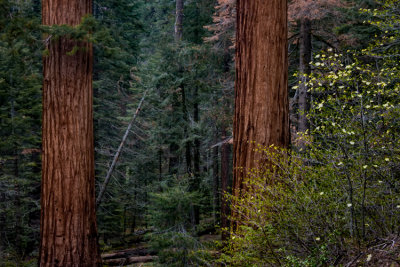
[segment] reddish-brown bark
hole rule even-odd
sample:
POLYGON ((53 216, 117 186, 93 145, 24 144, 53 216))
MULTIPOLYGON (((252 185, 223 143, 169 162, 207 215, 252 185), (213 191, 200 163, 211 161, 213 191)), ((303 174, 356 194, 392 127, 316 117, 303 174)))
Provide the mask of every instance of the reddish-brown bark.
POLYGON ((234 149, 233 153, 234 171, 233 191, 236 196, 240 196, 240 192, 244 187, 243 181, 248 170, 257 166, 261 157, 260 153, 254 151, 257 144, 264 146, 274 145, 286 148, 289 144, 289 125, 287 79, 287 0, 238 0, 237 5, 237 33, 235 103, 235 113, 233 130, 234 140, 234 149))
MULTIPOLYGON (((101 266, 101 258, 98 250, 95 209, 94 154, 92 98, 92 68, 93 54, 91 44, 69 40, 65 38, 60 38, 56 40, 50 40, 48 45, 49 55, 44 57, 43 108, 43 138, 41 212, 41 240, 39 260, 39 266, 101 266), (66 54, 76 46, 80 46, 79 50, 73 55, 66 54)), ((80 23, 83 16, 91 13, 91 1, 73 0, 69 1, 59 0, 43 0, 42 5, 42 23, 46 25, 61 24, 76 25, 80 23)))

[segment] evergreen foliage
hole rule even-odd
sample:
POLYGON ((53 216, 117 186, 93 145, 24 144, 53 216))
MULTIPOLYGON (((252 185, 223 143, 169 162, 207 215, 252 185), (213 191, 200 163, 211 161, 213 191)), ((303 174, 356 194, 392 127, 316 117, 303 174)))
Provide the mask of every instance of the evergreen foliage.
POLYGON ((34 3, 30 1, 19 2, 3 0, 1 4, 0 13, 0 137, 0 258, 13 258, 17 260, 22 260, 30 256, 32 252, 36 251, 38 246, 40 182, 41 104, 41 50, 39 24, 37 16, 33 11, 34 3))
MULTIPOLYGON (((127 118, 131 113, 131 107, 139 100, 134 88, 138 82, 135 75, 135 70, 138 60, 139 44, 142 25, 140 13, 141 1, 125 1, 102 0, 94 2, 94 16, 97 20, 101 29, 94 47, 95 60, 94 65, 94 104, 96 167, 96 181, 101 186, 126 127, 127 118)), ((132 175, 133 164, 136 159, 131 153, 124 153, 118 165, 111 183, 108 187, 106 197, 97 213, 99 228, 99 233, 103 242, 107 243, 109 239, 122 239, 126 230, 130 228, 136 214, 135 209, 136 205, 132 200, 136 194, 135 179, 132 175)), ((130 142, 127 146, 131 149, 135 146, 130 142)))

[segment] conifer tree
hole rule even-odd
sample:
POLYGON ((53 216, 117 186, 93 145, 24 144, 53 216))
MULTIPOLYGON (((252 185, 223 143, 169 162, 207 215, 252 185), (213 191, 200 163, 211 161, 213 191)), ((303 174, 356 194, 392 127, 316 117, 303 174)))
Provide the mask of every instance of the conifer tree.
MULTIPOLYGON (((44 57, 43 76, 43 124, 42 147, 43 152, 42 165, 41 222, 41 240, 39 258, 39 266, 102 266, 97 241, 97 229, 95 209, 93 117, 92 104, 92 63, 93 57, 92 44, 82 41, 78 42, 62 36, 52 39, 49 35, 48 40, 49 55, 44 57)), ((47 0, 42 3, 42 20, 44 25, 60 25, 65 24, 73 26, 80 24, 83 17, 92 12, 92 1, 72 1, 66 2, 55 0, 47 0)))
POLYGON ((244 180, 249 170, 257 166, 257 162, 260 158, 260 154, 255 151, 258 145, 269 147, 273 145, 286 148, 289 144, 289 125, 287 79, 287 0, 273 0, 269 1, 257 0, 244 1, 240 0, 237 3, 237 33, 235 103, 235 113, 233 130, 234 140, 234 181, 233 186, 234 194, 238 196, 244 188, 244 180))
MULTIPOLYGON (((39 44, 40 33, 39 28, 39 19, 32 11, 32 2, 18 2, 8 1, 0 1, 0 149, 0 260, 3 256, 1 252, 6 252, 18 259, 22 260, 34 251, 38 245, 39 227, 39 210, 38 203, 40 196, 40 153, 41 83, 40 66, 41 50, 39 44)), ((4 264, 1 259, 0 265, 4 264)))

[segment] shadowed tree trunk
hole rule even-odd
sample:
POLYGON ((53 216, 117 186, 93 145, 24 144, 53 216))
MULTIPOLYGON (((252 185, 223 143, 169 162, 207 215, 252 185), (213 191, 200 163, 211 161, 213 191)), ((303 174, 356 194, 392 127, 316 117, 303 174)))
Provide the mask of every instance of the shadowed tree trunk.
POLYGON ((183 84, 181 84, 182 109, 183 117, 185 123, 183 128, 184 132, 185 144, 185 149, 186 167, 186 171, 188 175, 192 175, 192 169, 191 142, 190 140, 187 140, 189 135, 188 124, 189 126, 189 120, 187 107, 186 100, 186 93, 185 88, 183 84))
MULTIPOLYGON (((48 45, 49 55, 44 57, 43 108, 43 131, 42 144, 43 148, 42 167, 41 218, 41 241, 39 259, 39 266, 102 266, 98 248, 95 208, 94 153, 92 99, 92 64, 93 58, 92 45, 84 42, 78 42, 61 37, 50 41, 48 45), (67 55, 77 45, 80 49, 72 55, 67 55)), ((42 24, 47 25, 62 24, 75 25, 79 24, 83 16, 91 13, 92 3, 88 0, 73 0, 69 1, 53 0, 43 0, 42 5, 42 24)))
MULTIPOLYGON (((196 137, 194 139, 193 153, 194 155, 193 159, 194 167, 194 172, 193 191, 196 191, 200 189, 200 140, 198 130, 200 120, 199 101, 198 90, 200 89, 196 86, 195 85, 194 92, 194 115, 195 129, 194 133, 196 137)), ((200 207, 196 205, 194 208, 195 223, 198 225, 200 221, 200 207)))
POLYGON ((309 19, 306 18, 301 20, 300 39, 300 60, 299 64, 300 76, 302 82, 299 87, 299 97, 298 101, 299 111, 298 128, 298 132, 306 132, 309 128, 309 124, 308 120, 306 116, 308 113, 310 105, 309 102, 309 93, 307 92, 308 88, 306 84, 309 75, 311 71, 309 62, 311 61, 311 48, 312 50, 311 41, 311 23, 309 19))
MULTIPOLYGON (((228 214, 229 216, 229 204, 225 196, 228 192, 229 177, 229 167, 231 148, 229 143, 224 143, 221 147, 221 228, 225 228, 229 227, 228 214)), ((229 233, 226 231, 222 231, 222 240, 225 241, 229 239, 229 233)), ((222 138, 225 139, 226 137, 226 129, 224 129, 222 134, 222 138)))
POLYGON ((233 192, 235 196, 240 196, 240 191, 244 189, 243 181, 248 171, 258 165, 257 161, 261 159, 261 154, 254 150, 258 144, 265 146, 275 145, 281 147, 287 147, 289 143, 289 122, 287 80, 287 0, 237 0, 237 35, 235 101, 235 113, 233 130, 234 142, 234 150, 233 154, 234 170, 233 192))
MULTIPOLYGON (((220 183, 219 174, 219 160, 218 156, 219 156, 218 146, 215 146, 212 150, 212 166, 213 186, 213 217, 215 225, 216 223, 219 218, 217 209, 219 206, 219 181, 220 183)), ((219 141, 218 136, 218 131, 215 131, 214 143, 216 143, 219 141)))

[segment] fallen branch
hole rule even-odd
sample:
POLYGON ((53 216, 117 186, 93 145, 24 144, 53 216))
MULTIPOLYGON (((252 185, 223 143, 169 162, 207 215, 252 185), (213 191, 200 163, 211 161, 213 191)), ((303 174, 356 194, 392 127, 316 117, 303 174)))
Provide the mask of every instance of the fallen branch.
POLYGON ((132 118, 127 128, 119 146, 118 149, 115 154, 111 165, 108 170, 105 180, 99 192, 99 194, 96 200, 96 207, 99 207, 101 201, 111 177, 111 175, 114 169, 119 158, 120 154, 127 139, 129 133, 135 121, 143 103, 147 93, 149 89, 147 89, 144 93, 132 118))
POLYGON ((146 246, 142 246, 135 248, 131 249, 127 249, 109 253, 100 255, 103 259, 104 260, 118 259, 125 258, 129 258, 135 256, 145 256, 154 255, 154 252, 150 251, 146 246))
POLYGON ((103 260, 103 263, 108 265, 111 266, 121 266, 130 264, 141 263, 151 262, 158 258, 156 257, 158 256, 136 256, 132 257, 126 258, 113 259, 107 260, 103 260))

